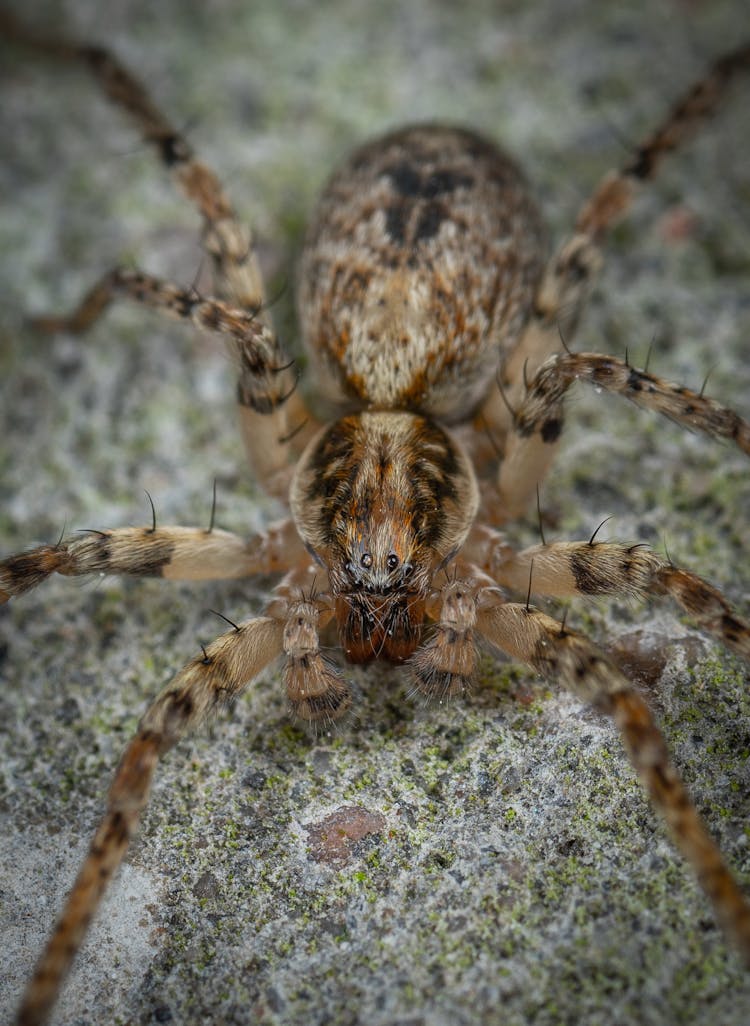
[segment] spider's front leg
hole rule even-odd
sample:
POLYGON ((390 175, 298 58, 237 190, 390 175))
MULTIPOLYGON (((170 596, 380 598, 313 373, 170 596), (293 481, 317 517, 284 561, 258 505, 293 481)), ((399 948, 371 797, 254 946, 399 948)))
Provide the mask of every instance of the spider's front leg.
POLYGON ((284 623, 273 617, 265 616, 247 621, 216 639, 178 673, 153 703, 141 720, 137 733, 124 752, 109 793, 106 811, 60 917, 27 989, 18 1013, 17 1026, 36 1026, 46 1021, 64 979, 109 881, 124 857, 148 798, 157 762, 187 731, 195 728, 213 712, 239 695, 253 678, 282 651, 284 623))
POLYGON ((338 673, 322 661, 317 645, 317 628, 334 614, 325 596, 300 599, 301 589, 312 585, 317 568, 308 562, 288 574, 262 616, 242 622, 209 644, 170 681, 144 714, 136 734, 124 752, 108 795, 107 809, 53 933, 31 979, 18 1014, 17 1026, 37 1026, 45 1022, 107 885, 123 859, 147 801, 158 760, 188 732, 197 728, 219 709, 231 703, 270 662, 283 653, 286 658, 285 678, 293 709, 304 719, 329 721, 343 714, 349 703, 349 689, 338 673))
POLYGON ((35 587, 55 572, 65 576, 81 576, 91 574, 115 574, 131 576, 157 576, 177 580, 235 579, 258 574, 280 573, 308 560, 291 519, 269 527, 263 534, 247 539, 223 530, 173 526, 131 527, 107 530, 86 530, 81 538, 40 547, 0 560, 0 604, 35 587))
POLYGON ((585 596, 625 596, 642 600, 667 595, 677 602, 701 628, 750 662, 750 623, 739 614, 716 588, 691 571, 675 566, 643 544, 589 541, 544 543, 516 552, 501 533, 485 526, 478 525, 473 528, 464 550, 466 556, 483 569, 493 581, 515 592, 562 598, 585 596))
POLYGON ((709 835, 669 757, 664 739, 645 701, 618 668, 584 636, 568 629, 533 606, 507 602, 493 580, 474 566, 461 563, 458 577, 433 597, 429 608, 439 621, 431 641, 411 660, 419 689, 433 695, 454 692, 456 681, 465 684, 464 674, 471 664, 476 641, 482 638, 521 662, 529 665, 553 683, 563 687, 612 718, 621 733, 632 764, 670 830, 676 844, 694 870, 701 885, 713 905, 717 917, 750 968, 750 906, 727 867, 717 845, 709 835))

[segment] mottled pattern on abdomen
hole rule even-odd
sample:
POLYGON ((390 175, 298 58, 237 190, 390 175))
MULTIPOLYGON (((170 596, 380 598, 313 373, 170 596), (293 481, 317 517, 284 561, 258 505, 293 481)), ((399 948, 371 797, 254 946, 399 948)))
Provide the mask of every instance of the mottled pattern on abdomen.
POLYGON ((421 411, 448 421, 466 420, 486 394, 501 361, 515 348, 528 316, 543 265, 543 233, 539 216, 516 165, 488 141, 471 132, 454 127, 427 125, 398 130, 358 149, 328 183, 310 225, 301 262, 298 301, 302 336, 317 370, 321 392, 334 403, 343 393, 356 406, 421 411))

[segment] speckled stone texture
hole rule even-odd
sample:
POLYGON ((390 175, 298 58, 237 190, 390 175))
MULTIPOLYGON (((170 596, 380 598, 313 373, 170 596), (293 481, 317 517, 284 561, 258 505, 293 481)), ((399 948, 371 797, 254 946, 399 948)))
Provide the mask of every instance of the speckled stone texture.
MULTIPOLYGON (((399 672, 384 667, 351 673, 358 692, 355 716, 334 735, 309 736, 288 720, 278 670, 266 673, 232 712, 169 753, 141 831, 82 951, 54 1018, 58 1024, 228 1023, 444 1026, 745 1023, 750 1021, 750 983, 636 783, 611 724, 524 669, 487 655, 472 696, 448 706, 422 707, 399 672)), ((497 2, 218 0, 206 3, 72 0, 29 5, 28 18, 115 46, 222 176, 257 233, 281 332, 293 347, 293 260, 316 191, 338 158, 367 137, 408 120, 437 119, 469 123, 503 142, 525 167, 554 239, 562 237, 591 187, 718 52, 736 44, 743 28, 742 2, 497 2)), ((75 529, 148 522, 148 489, 162 523, 207 524, 215 478, 220 526, 248 533, 279 513, 246 472, 235 423, 232 370, 220 343, 131 307, 114 309, 85 339, 37 337, 24 324, 25 314, 69 307, 100 271, 124 260, 185 283, 202 279, 196 220, 130 127, 99 98, 86 75, 0 49, 0 548, 7 554, 75 529)), ((180 664, 223 627, 210 608, 239 619, 260 608, 269 581, 182 585, 156 581, 59 581, 0 609, 0 935, 0 1019, 8 1016, 87 846, 116 760, 147 702, 180 664)), ((750 79, 698 140, 669 163, 607 248, 607 265, 576 345, 646 360, 659 374, 700 387, 750 417, 750 79)), ((604 536, 649 541, 717 583, 747 615, 750 599, 747 550, 750 473, 740 454, 583 388, 572 394, 562 455, 543 492, 548 538, 585 538, 609 514, 604 536)), ((670 605, 611 603, 574 603, 567 620, 612 650, 647 692, 690 789, 735 870, 750 891, 750 710, 747 669, 700 635, 670 605)), ((534 514, 510 532, 521 545, 537 539, 534 514)))

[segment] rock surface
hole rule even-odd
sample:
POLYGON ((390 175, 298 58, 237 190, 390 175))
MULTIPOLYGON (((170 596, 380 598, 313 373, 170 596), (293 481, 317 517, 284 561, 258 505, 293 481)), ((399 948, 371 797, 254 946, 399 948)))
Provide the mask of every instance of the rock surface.
MULTIPOLYGON (((332 736, 310 737, 288 720, 278 671, 266 672, 234 710, 168 755, 140 833, 77 962, 54 1019, 55 1023, 236 1023, 433 1026, 747 1023, 750 1019, 750 984, 642 793, 610 724, 525 669, 487 656, 472 695, 447 706, 421 707, 400 673, 386 669, 352 673, 359 692, 355 717, 332 736)), ((283 335, 293 344, 292 264, 314 194, 337 159, 365 137, 405 121, 435 118, 471 123, 504 142, 526 167, 555 241, 564 235, 587 192, 719 51, 736 44, 741 3, 462 2, 369 3, 362 0, 165 3, 71 1, 33 6, 45 25, 115 46, 219 172, 256 231, 283 335)), ((249 533, 279 513, 246 473, 235 424, 232 369, 219 343, 132 307, 115 309, 84 339, 37 337, 24 316, 70 306, 102 270, 125 260, 185 283, 202 273, 196 220, 135 134, 97 95, 86 75, 3 50, 0 59, 0 295, 0 548, 7 554, 78 528, 148 522, 147 489, 162 523, 208 523, 213 479, 218 481, 220 526, 249 533)), ((0 931, 4 939, 0 1002, 3 1020, 16 1001, 97 823, 111 772, 149 697, 221 627, 209 608, 239 619, 260 608, 268 581, 178 585, 157 581, 59 581, 0 610, 0 931)), ((710 370, 709 392, 750 417, 750 107, 748 78, 703 135, 670 162, 608 246, 606 267, 576 345, 646 361, 659 373, 697 388, 710 370)), ((716 582, 747 615, 750 599, 747 547, 750 474, 740 454, 581 388, 571 399, 562 455, 542 494, 557 538, 586 538, 611 513, 606 535, 648 541, 716 582)), ((648 693, 693 795, 741 880, 750 891, 750 710, 747 669, 701 636, 670 605, 574 604, 567 621, 611 648, 648 693)), ((538 536, 533 514, 510 533, 521 545, 538 536)))

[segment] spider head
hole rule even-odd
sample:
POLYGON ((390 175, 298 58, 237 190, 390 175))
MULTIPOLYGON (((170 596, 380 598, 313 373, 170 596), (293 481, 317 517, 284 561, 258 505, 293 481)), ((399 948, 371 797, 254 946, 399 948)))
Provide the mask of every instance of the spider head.
POLYGON ((291 506, 300 535, 315 559, 327 569, 343 651, 351 662, 366 662, 379 658, 399 663, 407 659, 419 645, 426 601, 434 574, 460 547, 474 519, 478 501, 477 485, 468 459, 456 442, 440 427, 420 415, 386 412, 354 414, 332 423, 313 439, 300 460, 291 488, 291 506))
POLYGON ((380 657, 393 662, 403 662, 419 644, 426 595, 430 577, 429 569, 415 537, 411 520, 404 508, 379 495, 372 505, 371 523, 367 525, 353 518, 349 519, 343 543, 329 565, 329 576, 341 641, 346 656, 351 662, 361 663, 380 657))

